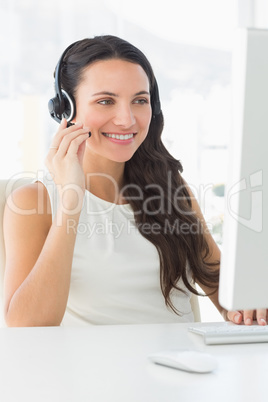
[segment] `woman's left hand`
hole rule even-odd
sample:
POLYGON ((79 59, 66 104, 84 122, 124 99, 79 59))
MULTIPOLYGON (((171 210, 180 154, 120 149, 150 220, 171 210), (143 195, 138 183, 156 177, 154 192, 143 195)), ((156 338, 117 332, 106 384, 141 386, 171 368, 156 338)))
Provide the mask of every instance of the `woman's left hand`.
POLYGON ((232 311, 228 311, 226 316, 228 320, 238 324, 244 323, 246 325, 252 325, 254 320, 255 321, 260 325, 267 325, 268 315, 268 310, 266 309, 258 309, 256 310, 232 311))

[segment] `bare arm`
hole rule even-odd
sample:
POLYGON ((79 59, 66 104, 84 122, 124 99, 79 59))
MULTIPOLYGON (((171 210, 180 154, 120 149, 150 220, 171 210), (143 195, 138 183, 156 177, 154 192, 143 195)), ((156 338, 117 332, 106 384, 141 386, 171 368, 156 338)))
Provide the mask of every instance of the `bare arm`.
MULTIPOLYGON (((219 303, 218 298, 218 289, 213 295, 209 296, 211 300, 221 314, 225 320, 229 320, 237 324, 241 324, 243 322, 247 325, 251 325, 254 319, 258 322, 259 325, 266 325, 268 318, 268 310, 264 309, 253 310, 235 311, 228 311, 222 307, 219 303)), ((207 262, 212 263, 216 261, 220 261, 220 250, 209 231, 202 213, 197 201, 188 187, 188 189, 191 197, 193 209, 202 223, 204 229, 205 235, 209 248, 210 252, 210 256, 206 260, 207 262)), ((198 283, 206 295, 210 293, 211 289, 206 287, 203 285, 198 283)), ((214 269, 218 270, 220 269, 220 265, 216 265, 214 269)))
MULTIPOLYGON (((19 189, 12 195, 13 201, 21 211, 21 214, 11 209, 7 203, 4 219, 4 231, 6 251, 6 261, 4 286, 5 294, 5 318, 8 326, 32 326, 59 325, 63 317, 68 297, 75 236, 74 231, 67 232, 68 215, 63 214, 61 224, 57 225, 56 220, 51 224, 51 215, 46 212, 40 214, 24 215, 23 211, 37 208, 38 196, 40 204, 40 192, 44 193, 43 199, 46 206, 48 202, 46 192, 41 187, 41 182, 19 189)), ((76 214, 72 219, 78 219, 80 215, 76 214)))
POLYGON ((61 323, 67 303, 70 281, 73 253, 76 235, 74 230, 68 230, 68 222, 70 218, 78 223, 84 191, 84 174, 81 168, 85 141, 88 136, 80 126, 67 128, 64 120, 53 141, 58 148, 50 149, 47 160, 47 164, 62 192, 64 203, 60 201, 56 217, 52 223, 47 191, 41 183, 36 183, 32 185, 17 189, 11 196, 5 210, 4 221, 4 234, 6 250, 6 260, 4 290, 4 309, 7 326, 34 326, 57 325, 61 323), (81 202, 77 208, 77 194, 72 189, 65 191, 66 188, 70 188, 71 183, 73 188, 78 189, 81 202), (37 213, 40 206, 40 199, 44 207, 42 213, 37 213), (37 210, 30 215, 24 212, 37 210), (15 211, 12 205, 17 207, 15 211))

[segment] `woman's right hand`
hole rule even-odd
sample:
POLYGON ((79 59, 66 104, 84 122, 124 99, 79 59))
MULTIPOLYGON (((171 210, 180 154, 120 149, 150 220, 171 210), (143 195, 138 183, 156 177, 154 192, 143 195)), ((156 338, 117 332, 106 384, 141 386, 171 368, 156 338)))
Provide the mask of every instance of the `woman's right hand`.
POLYGON ((83 127, 81 123, 68 127, 65 118, 61 123, 58 131, 54 137, 46 159, 47 166, 55 182, 60 197, 54 221, 51 221, 51 209, 48 194, 41 182, 22 186, 12 193, 12 202, 16 209, 7 201, 5 212, 4 229, 6 257, 5 276, 5 318, 8 326, 33 326, 60 325, 65 312, 69 293, 74 249, 77 231, 76 226, 79 222, 80 214, 83 203, 85 188, 85 178, 83 170, 83 160, 86 140, 89 136, 89 129, 83 127))
POLYGON ((82 198, 85 190, 85 177, 83 169, 83 158, 85 150, 86 141, 89 137, 89 128, 83 127, 82 123, 78 123, 67 128, 67 123, 66 119, 62 119, 59 129, 54 137, 47 156, 46 159, 46 165, 57 187, 62 198, 64 197, 64 204, 65 208, 72 209, 76 205, 77 207, 77 197, 82 198))

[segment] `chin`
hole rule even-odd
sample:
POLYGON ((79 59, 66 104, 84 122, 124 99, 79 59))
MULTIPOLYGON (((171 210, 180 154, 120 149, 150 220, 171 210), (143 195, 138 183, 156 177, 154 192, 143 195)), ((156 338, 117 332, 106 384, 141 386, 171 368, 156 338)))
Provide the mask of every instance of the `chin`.
POLYGON ((106 156, 106 158, 114 162, 123 163, 129 161, 133 156, 137 149, 133 150, 124 150, 120 149, 122 150, 118 150, 118 152, 114 151, 115 152, 107 152, 105 156, 106 156))
POLYGON ((114 156, 109 159, 113 161, 115 162, 122 163, 124 163, 128 161, 133 157, 133 152, 132 154, 128 156, 126 155, 114 156))

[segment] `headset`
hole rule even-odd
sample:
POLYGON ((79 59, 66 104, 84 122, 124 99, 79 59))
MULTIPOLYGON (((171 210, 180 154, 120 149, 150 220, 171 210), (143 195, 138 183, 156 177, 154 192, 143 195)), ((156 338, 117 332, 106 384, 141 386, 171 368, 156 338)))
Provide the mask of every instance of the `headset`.
POLYGON ((53 119, 59 123, 60 123, 63 117, 67 120, 67 127, 72 126, 71 120, 75 117, 76 111, 75 102, 73 97, 61 88, 61 78, 60 74, 64 58, 69 49, 73 47, 78 41, 73 43, 65 49, 58 62, 55 71, 55 92, 56 96, 49 100, 48 105, 48 109, 50 114, 53 119))
MULTIPOLYGON (((57 64, 55 71, 55 92, 56 96, 50 99, 48 103, 48 109, 50 114, 53 119, 59 123, 60 123, 63 117, 67 120, 67 127, 73 125, 72 121, 76 114, 76 110, 75 101, 73 97, 61 88, 61 79, 60 74, 64 58, 69 49, 81 41, 76 41, 67 47, 61 56, 57 64)), ((152 110, 153 118, 161 113, 161 106, 158 87, 156 79, 155 78, 154 85, 154 90, 151 97, 152 110)))

